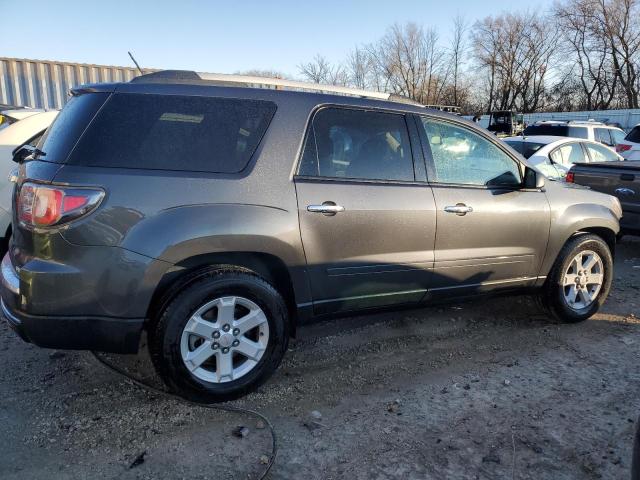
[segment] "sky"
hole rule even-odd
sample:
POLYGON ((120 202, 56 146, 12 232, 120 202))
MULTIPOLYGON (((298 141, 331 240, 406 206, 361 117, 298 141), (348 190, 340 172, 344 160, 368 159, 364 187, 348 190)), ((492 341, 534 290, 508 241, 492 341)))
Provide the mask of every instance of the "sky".
POLYGON ((253 69, 274 70, 293 76, 300 74, 297 66, 319 54, 334 62, 342 61, 353 47, 375 41, 382 36, 391 24, 412 21, 427 27, 436 27, 445 41, 451 30, 453 18, 461 13, 470 24, 487 16, 522 9, 539 10, 551 5, 552 0, 521 2, 510 0, 385 0, 329 0, 312 2, 285 0, 200 1, 190 0, 155 1, 147 0, 115 0, 96 2, 89 0, 0 0, 0 16, 3 20, 0 38, 0 56, 123 66, 133 66, 126 52, 131 50, 141 66, 146 68, 181 69, 222 73, 235 73, 253 69))

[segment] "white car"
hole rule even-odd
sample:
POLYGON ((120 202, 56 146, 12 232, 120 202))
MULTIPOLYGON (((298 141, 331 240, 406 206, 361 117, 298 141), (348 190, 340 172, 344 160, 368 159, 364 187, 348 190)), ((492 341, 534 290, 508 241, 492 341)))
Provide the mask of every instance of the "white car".
POLYGON ((3 257, 6 251, 11 233, 11 212, 13 185, 8 179, 9 175, 18 166, 12 161, 14 149, 26 144, 35 146, 49 126, 57 116, 58 111, 41 111, 27 116, 21 120, 12 123, 5 128, 0 129, 0 253, 3 257))
POLYGON ((0 111, 0 130, 2 130, 13 124, 30 116, 45 112, 45 110, 40 109, 23 108, 19 109, 8 109, 0 111))
POLYGON ((570 168, 577 163, 583 163, 625 160, 614 151, 598 142, 574 138, 553 136, 514 136, 503 139, 509 146, 528 159, 528 163, 549 178, 554 179, 564 179, 570 168))
POLYGON ((616 147, 616 151, 624 158, 627 160, 640 160, 640 124, 636 125, 616 147))
POLYGON ((533 136, 557 136, 577 138, 599 142, 613 149, 625 138, 625 132, 621 129, 614 126, 607 125, 601 122, 593 121, 540 121, 526 127, 523 133, 526 137, 533 136))

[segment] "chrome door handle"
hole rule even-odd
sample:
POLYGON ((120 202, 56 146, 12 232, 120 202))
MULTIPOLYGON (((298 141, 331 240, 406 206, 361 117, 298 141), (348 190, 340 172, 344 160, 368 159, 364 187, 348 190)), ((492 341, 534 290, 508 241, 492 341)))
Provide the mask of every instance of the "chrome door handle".
POLYGON ((325 203, 320 205, 311 205, 307 206, 307 211, 314 213, 320 213, 330 215, 334 215, 337 213, 342 212, 346 209, 342 206, 331 203, 325 203))
POLYGON ((627 196, 636 194, 635 193, 635 191, 631 189, 623 187, 622 187, 615 189, 615 193, 617 194, 627 196))
POLYGON ((444 207, 444 211, 448 213, 454 213, 460 216, 464 216, 468 213, 473 212, 473 208, 462 203, 459 203, 453 206, 446 206, 444 207))

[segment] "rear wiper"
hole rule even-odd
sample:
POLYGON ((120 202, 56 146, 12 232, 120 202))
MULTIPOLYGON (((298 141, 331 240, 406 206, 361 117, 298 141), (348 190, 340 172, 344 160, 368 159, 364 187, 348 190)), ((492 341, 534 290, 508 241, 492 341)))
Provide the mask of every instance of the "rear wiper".
POLYGON ((17 163, 23 163, 28 157, 33 156, 34 158, 38 156, 45 156, 47 153, 31 145, 26 144, 16 148, 13 152, 13 160, 17 163))

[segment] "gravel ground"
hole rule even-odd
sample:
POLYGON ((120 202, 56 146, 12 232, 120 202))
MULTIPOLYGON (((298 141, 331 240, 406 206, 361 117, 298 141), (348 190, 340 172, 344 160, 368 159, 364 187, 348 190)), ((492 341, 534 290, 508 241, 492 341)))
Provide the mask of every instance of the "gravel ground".
MULTIPOLYGON (((303 328, 276 375, 259 391, 229 405, 259 410, 275 424, 280 450, 269 478, 340 479, 444 479, 562 479, 629 478, 634 421, 640 412, 640 296, 640 240, 627 237, 619 246, 613 292, 601 313, 581 325, 556 324, 540 314, 528 297, 493 298, 461 304, 333 320, 303 328)), ((0 477, 4 479, 97 478, 140 479, 259 478, 271 449, 269 432, 255 415, 213 411, 185 405, 139 388, 102 367, 89 353, 44 350, 22 343, 3 322, 0 328, 0 428, 4 441, 0 451, 0 477), (232 433, 240 425, 249 429, 242 439, 232 433)), ((157 382, 145 354, 110 358, 146 381, 157 382)))

